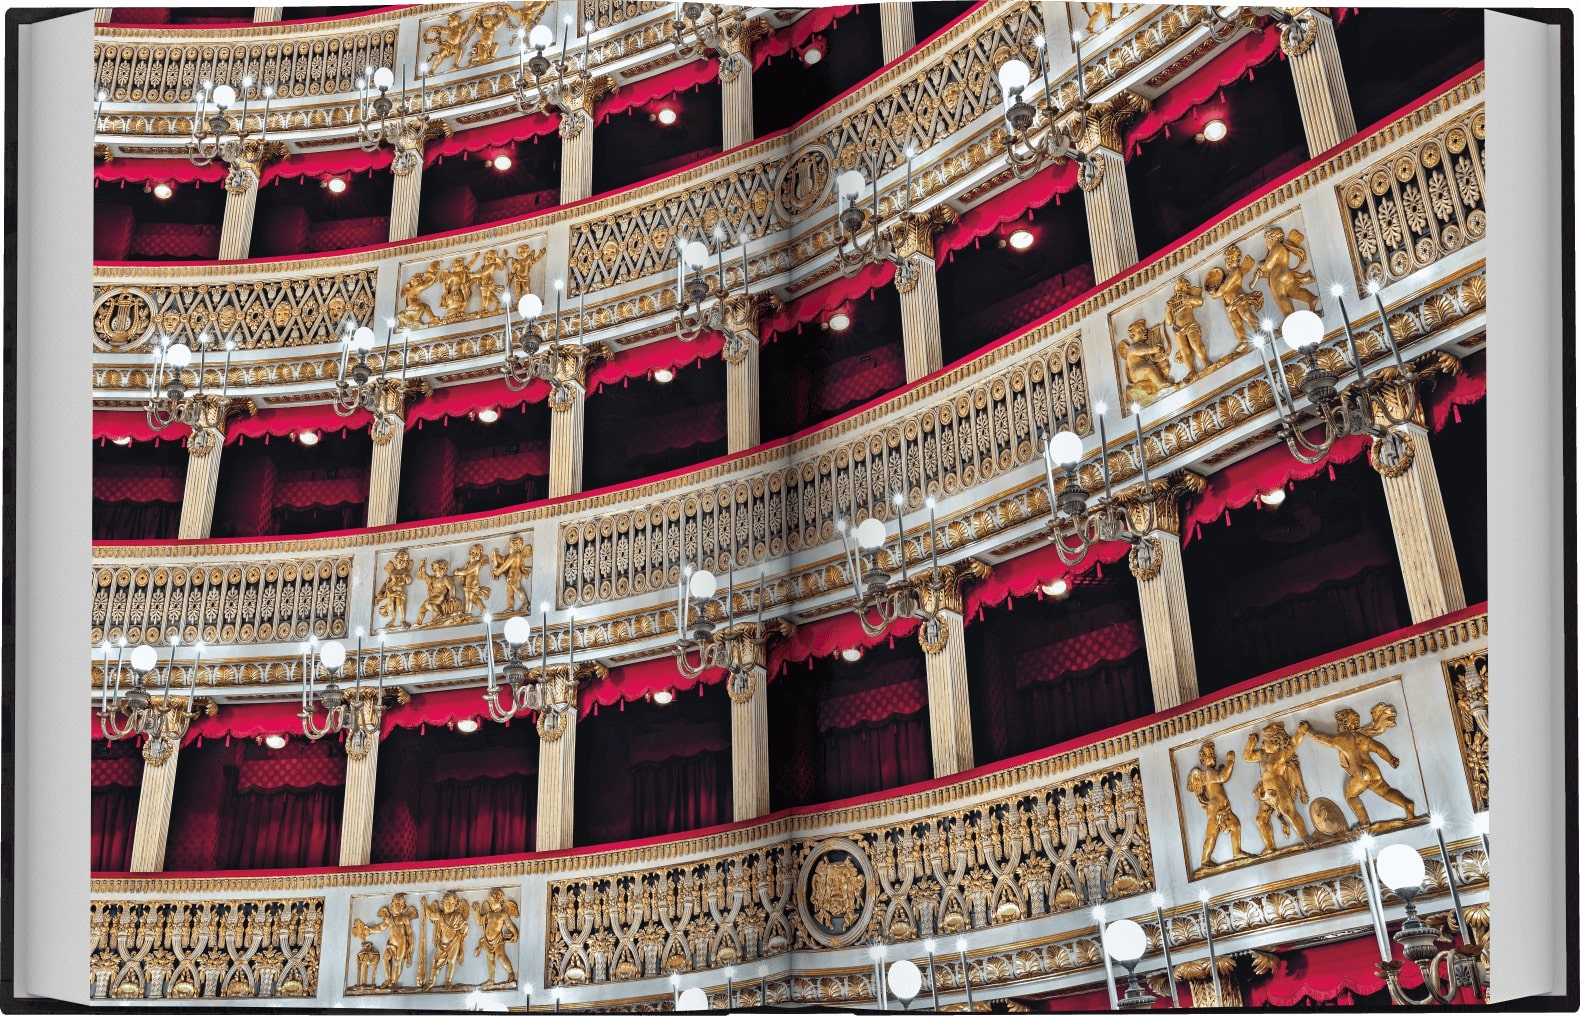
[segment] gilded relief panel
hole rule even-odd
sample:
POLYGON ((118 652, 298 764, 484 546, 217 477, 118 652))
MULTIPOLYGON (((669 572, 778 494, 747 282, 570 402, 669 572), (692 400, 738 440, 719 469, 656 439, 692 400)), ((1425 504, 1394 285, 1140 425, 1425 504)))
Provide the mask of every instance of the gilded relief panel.
POLYGON ((141 899, 92 901, 90 912, 90 996, 97 1000, 203 1000, 277 998, 311 998, 317 995, 324 899, 319 898, 206 901, 141 899))
POLYGON ((1479 105, 1419 143, 1343 181, 1336 188, 1353 260, 1357 286, 1363 289, 1372 282, 1388 286, 1483 237, 1486 229, 1485 182, 1485 108, 1479 105))
POLYGON ((519 4, 497 3, 478 4, 419 21, 422 60, 434 75, 490 63, 514 52, 518 30, 530 31, 540 20, 549 3, 541 0, 519 4))
POLYGON ((401 266, 396 322, 396 328, 414 330, 484 319, 501 319, 507 306, 514 307, 525 293, 535 293, 544 301, 546 317, 555 310, 555 302, 540 264, 544 257, 545 237, 535 236, 504 245, 401 266))
POLYGON ((529 596, 534 554, 529 533, 494 535, 478 541, 464 541, 419 548, 403 547, 380 551, 374 560, 377 583, 373 590, 373 631, 392 631, 475 623, 486 613, 498 617, 532 612, 529 596))
POLYGON ((1170 748, 1176 777, 1183 850, 1192 880, 1351 838, 1366 832, 1381 834, 1425 820, 1429 811, 1402 682, 1396 677, 1371 686, 1213 732, 1210 737, 1170 748))
POLYGON ((499 887, 353 896, 347 949, 346 990, 347 995, 367 995, 516 990, 521 938, 519 885, 499 887))
POLYGON ((1139 296, 1109 313, 1109 329, 1114 345, 1122 412, 1127 415, 1132 401, 1145 405, 1201 378, 1252 349, 1251 340, 1261 330, 1264 317, 1277 321, 1300 308, 1321 313, 1315 270, 1308 252, 1302 212, 1297 207, 1276 221, 1226 244, 1203 263, 1179 275, 1171 283, 1139 296))
POLYGON ((1101 771, 973 808, 826 838, 798 839, 694 863, 549 884, 546 976, 550 984, 571 985, 658 977, 685 971, 716 969, 784 952, 843 949, 874 937, 896 943, 981 929, 1080 908, 1149 891, 1155 884, 1139 764, 1128 760, 1101 771))
POLYGON ((1454 711, 1459 744, 1474 810, 1479 812, 1488 808, 1490 802, 1488 769, 1490 744, 1489 705, 1490 692, 1487 651, 1482 650, 1443 663, 1444 676, 1454 711))

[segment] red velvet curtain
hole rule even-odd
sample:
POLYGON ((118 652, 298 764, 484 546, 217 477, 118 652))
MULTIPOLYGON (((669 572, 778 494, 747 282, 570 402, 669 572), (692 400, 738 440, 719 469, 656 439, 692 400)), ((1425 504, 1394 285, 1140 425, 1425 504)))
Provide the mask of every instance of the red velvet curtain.
MULTIPOLYGON (((93 757, 91 767, 92 779, 90 809, 90 870, 96 872, 120 872, 128 869, 139 801, 143 761, 133 741, 113 742, 102 749, 109 757, 93 757)), ((100 755, 101 747, 95 746, 95 756, 100 755)))
POLYGON ((182 503, 161 501, 146 502, 130 501, 107 501, 95 499, 92 505, 92 540, 160 540, 177 538, 182 503))
POLYGON ((230 813, 221 833, 218 855, 219 867, 226 869, 263 869, 331 866, 338 863, 344 787, 319 785, 305 788, 286 786, 239 791, 231 804, 230 813))
POLYGON ((726 749, 704 751, 690 755, 637 764, 632 767, 634 810, 631 836, 638 838, 681 832, 729 822, 732 818, 732 773, 730 752, 726 749))
POLYGON ((537 798, 537 774, 510 773, 481 776, 467 780, 445 780, 435 785, 433 808, 429 825, 429 848, 426 856, 431 859, 450 859, 521 853, 535 849, 537 798))
POLYGON ((1087 671, 1061 674, 1056 679, 1032 681, 1024 690, 1020 698, 1021 737, 1015 753, 1037 750, 1144 716, 1153 711, 1149 669, 1144 651, 1117 662, 1105 662, 1087 671))
POLYGON ((919 711, 839 729, 821 731, 823 800, 834 800, 881 791, 932 778, 931 741, 928 714, 925 708, 919 711))

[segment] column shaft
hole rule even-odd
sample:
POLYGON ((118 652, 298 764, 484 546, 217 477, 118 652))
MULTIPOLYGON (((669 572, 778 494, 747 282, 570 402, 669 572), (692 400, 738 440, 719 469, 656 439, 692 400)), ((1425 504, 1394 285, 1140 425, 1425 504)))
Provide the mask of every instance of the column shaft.
POLYGON ((401 461, 404 437, 404 423, 398 416, 387 429, 388 435, 384 441, 377 440, 380 435, 376 426, 371 466, 368 508, 368 527, 375 527, 393 524, 397 521, 401 472, 401 461))
POLYGON ((277 6, 255 6, 253 19, 254 23, 267 23, 279 21, 283 12, 283 7, 277 6))
POLYGON ((754 667, 752 692, 742 700, 732 696, 731 708, 733 795, 733 817, 736 822, 758 817, 769 812, 769 771, 766 670, 754 667))
POLYGON ((1427 432, 1413 423, 1405 428, 1413 454, 1401 472, 1380 469, 1413 622, 1419 623, 1465 607, 1466 601, 1427 432))
POLYGON ((211 531, 223 445, 222 437, 201 454, 189 454, 178 536, 182 540, 209 538, 211 531))
POLYGON ((883 59, 886 64, 895 60, 914 47, 916 41, 912 6, 911 2, 884 2, 879 4, 881 25, 883 59))
POLYGON ((1189 612, 1183 573, 1180 537, 1160 531, 1152 537, 1157 543, 1159 562, 1151 575, 1137 574, 1145 641, 1152 684, 1155 711, 1165 710, 1199 697, 1189 612))
POLYGON ((939 369, 942 365, 941 337, 935 264, 930 254, 910 256, 896 276, 895 284, 900 296, 904 350, 907 382, 915 381, 939 369))
POLYGON ((574 396, 562 405, 554 404, 551 416, 551 432, 549 488, 549 497, 553 498, 581 492, 583 476, 582 464, 586 397, 584 390, 577 384, 574 388, 574 396))
POLYGON ((157 765, 145 761, 129 870, 136 872, 155 872, 163 870, 172 801, 180 750, 178 737, 172 751, 162 763, 157 765))
POLYGON ((962 616, 954 610, 944 610, 939 612, 943 623, 943 645, 936 651, 926 651, 925 657, 928 687, 928 709, 930 722, 934 777, 943 777, 975 767, 962 616))
POLYGON ((1327 16, 1315 10, 1309 9, 1299 17, 1306 35, 1298 45, 1290 45, 1287 35, 1282 47, 1288 56, 1296 89, 1310 154, 1316 156, 1333 148, 1352 137, 1356 129, 1332 22, 1327 16))
POLYGON ((1085 202, 1095 278, 1100 283, 1114 277, 1138 262, 1138 255, 1123 155, 1103 145, 1094 149, 1090 154, 1101 163, 1100 177, 1094 187, 1085 190, 1085 202))
POLYGON ((754 126, 752 69, 749 58, 737 56, 734 61, 740 69, 730 78, 725 79, 721 69, 721 85, 723 109, 723 147, 726 151, 748 143, 754 139, 754 126))
POLYGON ((566 849, 573 846, 574 821, 575 743, 578 721, 574 707, 566 713, 562 733, 554 740, 540 739, 540 751, 537 829, 536 835, 538 851, 566 849))
POLYGON ((414 164, 406 173, 395 173, 390 222, 389 241, 394 242, 405 241, 418 235, 421 189, 423 167, 420 150, 414 164))
POLYGON ((105 24, 110 23, 113 8, 109 7, 96 7, 94 10, 94 20, 96 24, 105 24))
POLYGON ((220 243, 219 260, 224 261, 246 259, 248 255, 258 189, 255 183, 243 189, 227 190, 220 243))
POLYGON ((733 358, 726 352, 727 388, 727 412, 728 452, 733 454, 753 447, 760 443, 760 395, 758 362, 759 350, 756 340, 743 341, 741 348, 733 358))
POLYGON ((567 137, 567 127, 572 121, 572 117, 567 115, 562 118, 560 136, 562 141, 561 174, 559 204, 567 204, 590 197, 592 192, 593 150, 593 126, 590 116, 578 113, 574 116, 579 120, 573 134, 567 137))
POLYGON ((343 866, 360 866, 370 863, 372 828, 380 737, 368 738, 369 746, 367 752, 359 759, 348 756, 341 829, 339 864, 343 866))

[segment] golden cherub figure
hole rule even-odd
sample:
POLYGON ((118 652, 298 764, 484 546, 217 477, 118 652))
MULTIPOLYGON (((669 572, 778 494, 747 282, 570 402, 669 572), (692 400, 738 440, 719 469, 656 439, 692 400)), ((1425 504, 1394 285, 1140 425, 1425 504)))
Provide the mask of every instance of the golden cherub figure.
POLYGON ((1355 709, 1343 708, 1334 713, 1338 732, 1331 734, 1310 730, 1312 738, 1336 750, 1339 755, 1339 764, 1349 778, 1344 789, 1344 796, 1360 825, 1370 825, 1369 814, 1360 797, 1368 790, 1404 810, 1406 820, 1414 819, 1415 805, 1413 801, 1387 783, 1372 756, 1378 755, 1393 768, 1399 768, 1399 759, 1376 738, 1396 725, 1397 711, 1393 705, 1378 702, 1371 710, 1372 723, 1362 727, 1360 714, 1355 709))
POLYGON ((518 594, 524 610, 530 605, 526 584, 532 572, 532 548, 525 545, 524 537, 514 534, 509 539, 507 553, 502 556, 496 549, 492 553, 492 578, 505 578, 505 592, 507 600, 506 613, 513 612, 518 594))
POLYGON ((442 559, 434 560, 430 568, 426 559, 418 563, 415 575, 426 583, 427 595, 419 608, 416 624, 421 627, 431 611, 435 622, 443 621, 454 615, 461 613, 461 604, 455 594, 455 582, 449 571, 449 563, 442 559))
POLYGON ((488 564, 481 544, 474 544, 469 548, 467 561, 451 573, 454 579, 459 580, 461 597, 463 601, 462 609, 470 616, 473 605, 477 607, 478 616, 488 611, 487 599, 491 593, 491 588, 480 585, 480 572, 488 564))
POLYGON ((397 323, 400 327, 408 329, 439 323, 440 319, 423 297, 424 293, 439 280, 441 261, 432 261, 428 270, 415 273, 400 289, 404 306, 397 316, 397 323))
POLYGON ((468 28, 468 22, 457 13, 448 14, 445 25, 431 25, 424 30, 423 41, 436 47, 429 61, 431 72, 438 73, 442 64, 449 60, 455 63, 455 70, 459 68, 464 41, 468 28))
POLYGON ((473 955, 486 954, 488 966, 488 984, 508 983, 514 980, 515 972, 506 951, 507 944, 518 940, 519 930, 513 919, 521 915, 516 901, 508 899, 501 888, 491 890, 485 902, 472 904, 475 917, 481 928, 481 937, 474 948, 473 955), (496 962, 504 964, 505 978, 496 978, 496 962))
POLYGON ((1151 397, 1172 384, 1168 362, 1168 343, 1161 325, 1149 328, 1143 318, 1130 323, 1127 339, 1118 341, 1119 348, 1130 393, 1133 397, 1151 397))
POLYGON ((423 900, 424 910, 433 930, 434 957, 425 987, 431 989, 437 982, 442 968, 445 974, 445 988, 453 986, 454 977, 463 960, 463 950, 470 923, 470 914, 465 904, 452 889, 444 893, 438 904, 423 900))
POLYGON ((512 22, 511 13, 506 5, 501 3, 487 5, 479 9, 471 18, 468 26, 470 31, 475 31, 476 36, 468 54, 469 64, 474 65, 492 62, 497 58, 498 44, 494 38, 498 27, 512 22))
POLYGON ((383 953, 384 988, 393 988, 414 960, 413 949, 415 938, 412 922, 420 917, 419 909, 406 903, 406 893, 396 893, 388 905, 378 908, 379 924, 367 925, 359 917, 353 924, 353 934, 365 941, 368 935, 383 930, 389 931, 383 953))
POLYGON ((1223 269, 1212 268, 1204 279, 1205 294, 1221 301, 1237 340, 1234 355, 1249 350, 1249 337, 1260 330, 1260 313, 1264 299, 1260 292, 1245 290, 1247 275, 1255 269, 1255 262, 1243 253, 1237 245, 1231 243, 1225 250, 1225 265, 1223 269))
POLYGON ((481 302, 479 315, 485 317, 499 313, 500 309, 499 295, 500 291, 493 282, 496 273, 507 270, 503 259, 497 251, 489 250, 482 254, 481 269, 471 274, 471 283, 478 286, 481 302))
POLYGON ((1289 232, 1287 239, 1284 229, 1274 226, 1263 231, 1267 250, 1266 257, 1256 268, 1248 284, 1254 284, 1259 278, 1265 278, 1275 303, 1282 315, 1287 316, 1294 311, 1295 301, 1304 304, 1306 309, 1315 311, 1318 300, 1317 293, 1303 287, 1315 283, 1314 272, 1300 270, 1308 258, 1302 246, 1304 239, 1298 230, 1289 232))
POLYGON ((508 280, 511 291, 512 307, 518 304, 521 297, 532 291, 530 276, 533 266, 544 257, 544 251, 534 249, 526 244, 519 244, 516 249, 516 255, 506 258, 508 280))
POLYGON ((389 628, 406 628, 407 590, 413 581, 412 560, 408 551, 402 547, 384 566, 386 576, 377 593, 375 603, 379 616, 387 619, 389 628))
POLYGON ((1260 746, 1256 731, 1249 734, 1244 758, 1261 766, 1261 773, 1256 792, 1259 804, 1256 820, 1266 851, 1276 850, 1272 829, 1272 818, 1277 815, 1286 835, 1293 831, 1302 844, 1308 841, 1307 827, 1296 804, 1310 801, 1297 753, 1299 745, 1310 728, 1308 723, 1301 721, 1293 738, 1289 735, 1282 722, 1271 723, 1262 729, 1260 746))
POLYGON ((1173 294, 1166 303, 1166 320, 1173 332, 1175 341, 1174 360, 1183 364, 1188 372, 1184 381, 1189 382, 1210 365, 1204 343, 1202 326, 1194 318, 1195 311, 1206 303, 1202 289, 1191 284, 1187 277, 1181 276, 1176 283, 1173 294))
POLYGON ((1192 769, 1187 778, 1187 790, 1196 795, 1207 816, 1207 826, 1202 850, 1200 867, 1205 868, 1212 864, 1211 856, 1218 840, 1224 832, 1229 835, 1233 858, 1250 857, 1242 848, 1240 821, 1234 812, 1224 787, 1232 775, 1235 759, 1234 751, 1228 752, 1223 765, 1218 766, 1215 745, 1210 739, 1202 745, 1199 751, 1200 766, 1192 769))
POLYGON ((474 254, 471 258, 457 257, 452 260, 450 267, 443 272, 440 278, 441 288, 440 306, 442 310, 442 320, 448 322, 457 320, 465 316, 471 299, 474 281, 473 268, 478 256, 474 254))

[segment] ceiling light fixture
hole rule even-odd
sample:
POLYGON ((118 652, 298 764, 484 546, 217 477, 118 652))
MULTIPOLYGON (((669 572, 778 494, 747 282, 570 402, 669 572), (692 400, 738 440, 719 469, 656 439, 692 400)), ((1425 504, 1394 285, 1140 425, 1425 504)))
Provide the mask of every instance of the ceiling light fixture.
POLYGON ((485 408, 478 411, 477 416, 478 421, 485 424, 491 424, 495 422, 499 419, 499 413, 497 409, 493 408, 485 408))
POLYGON ((1261 503, 1269 507, 1276 507, 1282 504, 1286 499, 1286 493, 1284 489, 1280 488, 1276 488, 1258 495, 1261 503))
POLYGON ((337 176, 332 176, 325 181, 325 185, 332 194, 338 195, 344 192, 347 188, 347 183, 345 179, 337 176))
POLYGON ((659 124, 663 126, 670 126, 676 123, 678 116, 677 112, 673 107, 666 106, 660 108, 656 115, 656 119, 659 124))
POLYGON ((851 647, 841 651, 840 655, 843 660, 847 662, 853 663, 861 660, 864 654, 860 647, 851 647))
POLYGON ((308 430, 298 432, 297 440, 302 444, 310 447, 316 445, 320 441, 320 436, 316 431, 308 430))
POLYGON ((112 443, 119 446, 128 446, 132 444, 133 440, 130 436, 123 436, 112 439, 112 443))
POLYGON ((667 368, 660 368, 654 371, 653 377, 655 381, 661 384, 666 384, 670 382, 674 379, 675 375, 674 370, 667 368))
POLYGON ((1033 245, 1035 237, 1028 229, 1017 229, 1009 236, 1009 246, 1016 251, 1024 251, 1033 245))
POLYGON ((804 65, 809 66, 813 66, 819 63, 824 55, 821 45, 811 45, 803 51, 802 57, 804 65))
POLYGON ((672 691, 665 689, 654 692, 652 696, 652 700, 656 705, 665 706, 672 703, 674 699, 674 695, 672 691))
POLYGON ((509 170, 513 164, 513 159, 508 155, 497 155, 493 160, 491 164, 494 169, 501 172, 509 170))
POLYGON ((271 749, 278 750, 284 748, 288 742, 288 738, 284 734, 275 733, 267 735, 264 739, 264 744, 271 749))
POLYGON ((159 182, 153 186, 153 193, 156 198, 160 200, 167 200, 173 196, 173 188, 169 183, 163 182, 159 182))
POLYGON ((848 329, 851 323, 851 318, 846 312, 837 312, 830 317, 828 321, 828 327, 835 332, 842 332, 848 329))
POLYGON ((465 734, 470 734, 476 732, 479 727, 479 723, 477 719, 473 718, 464 718, 457 721, 456 725, 456 729, 465 734))
POLYGON ((1069 591, 1069 583, 1065 578, 1061 577, 1048 584, 1042 586, 1042 590, 1045 594, 1056 598, 1065 596, 1069 591))
POLYGON ((1207 122, 1197 140, 1215 143, 1224 139, 1227 133, 1227 124, 1221 119, 1216 118, 1207 122))

